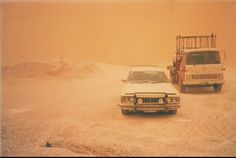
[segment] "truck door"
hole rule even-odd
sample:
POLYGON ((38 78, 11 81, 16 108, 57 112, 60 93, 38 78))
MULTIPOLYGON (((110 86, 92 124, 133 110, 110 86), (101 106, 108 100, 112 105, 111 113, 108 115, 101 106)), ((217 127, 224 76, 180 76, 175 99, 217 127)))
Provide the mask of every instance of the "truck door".
POLYGON ((185 78, 185 74, 186 68, 185 66, 186 62, 186 54, 184 54, 180 63, 179 74, 179 83, 182 84, 185 78))

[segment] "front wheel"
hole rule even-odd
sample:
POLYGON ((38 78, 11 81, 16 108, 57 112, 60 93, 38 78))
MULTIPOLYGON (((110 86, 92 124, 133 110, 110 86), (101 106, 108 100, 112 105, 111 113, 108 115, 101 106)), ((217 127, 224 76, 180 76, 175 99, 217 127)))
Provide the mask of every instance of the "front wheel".
POLYGON ((213 86, 215 92, 220 92, 222 88, 222 84, 217 84, 213 86))
POLYGON ((170 110, 169 113, 172 114, 176 114, 177 112, 177 110, 170 110))
POLYGON ((129 110, 125 110, 121 109, 121 113, 124 115, 128 115, 129 114, 129 110))

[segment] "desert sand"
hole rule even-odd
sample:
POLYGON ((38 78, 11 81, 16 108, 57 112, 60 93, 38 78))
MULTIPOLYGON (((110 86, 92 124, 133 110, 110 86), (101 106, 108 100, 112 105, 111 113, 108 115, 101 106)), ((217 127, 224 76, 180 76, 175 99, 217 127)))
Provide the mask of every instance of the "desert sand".
MULTIPOLYGON (((64 62, 53 63, 27 62, 5 67, 3 67, 2 126, 2 155, 5 156, 236 156, 236 108, 234 100, 236 93, 236 75, 234 66, 227 66, 225 76, 226 82, 221 93, 216 93, 210 88, 198 88, 188 89, 188 93, 181 94, 181 107, 176 115, 171 115, 164 113, 137 113, 126 116, 122 115, 118 106, 122 84, 121 80, 129 70, 129 66, 115 65, 96 62, 84 62, 79 63, 78 65, 64 62), (33 74, 35 70, 42 73, 33 74)), ((178 85, 174 86, 178 89, 178 85)))
MULTIPOLYGON (((157 1, 150 0, 124 1, 115 1, 100 0, 86 1, 82 0, 68 1, 63 0, 55 1, 46 0, 42 1, 16 1, 2 0, 0 4, 0 19, 1 41, 0 45, 2 80, 1 88, 2 92, 0 112, 1 116, 1 151, 3 156, 236 156, 236 105, 235 101, 236 91, 236 46, 236 1, 185 1, 181 0, 157 1), (227 61, 225 76, 226 83, 220 93, 213 92, 212 88, 198 88, 188 89, 187 93, 181 94, 181 107, 175 116, 163 113, 137 113, 126 116, 122 115, 118 106, 122 85, 121 78, 124 78, 131 65, 155 65, 165 68, 171 64, 176 48, 176 35, 208 35, 212 33, 217 35, 217 48, 221 51, 226 49, 227 61)), ((179 90, 178 84, 174 86, 179 90)))

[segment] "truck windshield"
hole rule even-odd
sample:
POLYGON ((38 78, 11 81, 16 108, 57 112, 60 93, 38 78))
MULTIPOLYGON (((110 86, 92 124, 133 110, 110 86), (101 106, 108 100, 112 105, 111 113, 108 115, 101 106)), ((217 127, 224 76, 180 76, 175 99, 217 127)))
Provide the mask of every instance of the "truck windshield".
POLYGON ((131 71, 128 76, 127 82, 133 82, 144 83, 146 82, 155 83, 168 82, 168 79, 165 73, 160 71, 161 72, 155 71, 131 71))
POLYGON ((186 60, 187 65, 205 64, 220 64, 220 59, 219 52, 217 51, 206 51, 202 52, 196 52, 188 53, 187 56, 187 62, 186 60))

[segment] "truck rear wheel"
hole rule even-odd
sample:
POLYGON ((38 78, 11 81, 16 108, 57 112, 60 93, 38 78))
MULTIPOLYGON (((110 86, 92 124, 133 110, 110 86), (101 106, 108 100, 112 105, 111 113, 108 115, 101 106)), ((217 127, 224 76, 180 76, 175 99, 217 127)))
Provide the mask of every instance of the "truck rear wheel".
POLYGON ((216 92, 220 92, 222 88, 222 84, 215 84, 217 85, 213 85, 214 91, 216 92))
POLYGON ((173 79, 172 83, 174 84, 178 84, 179 80, 179 78, 178 73, 173 75, 173 79))
POLYGON ((181 84, 180 85, 180 89, 181 93, 184 93, 186 90, 186 86, 181 84))

